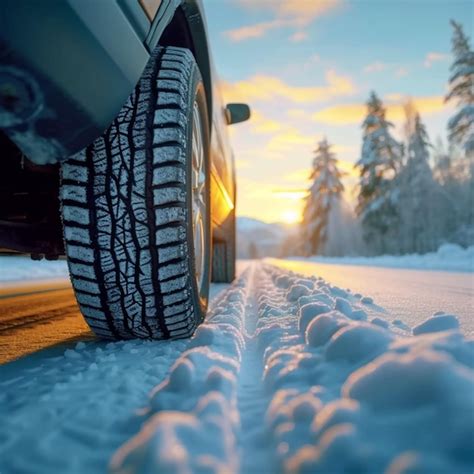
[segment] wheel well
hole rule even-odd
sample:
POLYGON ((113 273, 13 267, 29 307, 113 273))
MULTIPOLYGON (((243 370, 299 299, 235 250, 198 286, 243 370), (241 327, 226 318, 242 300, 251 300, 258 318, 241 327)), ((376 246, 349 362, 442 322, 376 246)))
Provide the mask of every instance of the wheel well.
POLYGON ((191 51, 197 63, 202 76, 206 94, 206 99, 208 111, 210 132, 212 128, 212 85, 211 66, 207 40, 201 13, 195 5, 186 2, 183 6, 177 8, 172 20, 165 29, 159 40, 160 46, 172 46, 186 48, 191 51), (201 45, 196 49, 196 43, 201 45), (189 23, 192 22, 192 31, 189 23))

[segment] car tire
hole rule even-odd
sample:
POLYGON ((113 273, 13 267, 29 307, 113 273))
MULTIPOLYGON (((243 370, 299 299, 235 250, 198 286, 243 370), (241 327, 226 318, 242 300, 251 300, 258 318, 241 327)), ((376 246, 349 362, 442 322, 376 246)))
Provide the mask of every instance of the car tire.
POLYGON ((235 279, 236 271, 236 231, 235 212, 232 211, 225 225, 225 239, 214 241, 213 246, 212 275, 212 281, 216 283, 230 283, 235 279))
POLYGON ((209 126, 204 85, 197 65, 190 50, 173 47, 158 47, 153 53, 139 83, 108 130, 90 146, 62 164, 61 198, 65 245, 71 280, 80 309, 91 329, 100 337, 111 339, 149 338, 156 339, 189 337, 204 317, 207 309, 210 281, 211 237, 209 170, 209 126))

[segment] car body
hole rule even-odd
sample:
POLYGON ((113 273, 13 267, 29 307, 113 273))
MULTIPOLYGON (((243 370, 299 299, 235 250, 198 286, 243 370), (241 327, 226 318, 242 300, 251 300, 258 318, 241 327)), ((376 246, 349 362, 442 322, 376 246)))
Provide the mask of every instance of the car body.
POLYGON ((217 240, 235 205, 236 192, 234 161, 226 130, 228 124, 240 120, 235 113, 232 119, 232 106, 226 108, 222 101, 208 43, 206 27, 200 0, 43 0, 3 0, 0 9, 0 142, 2 169, 0 180, 0 248, 54 258, 64 253, 62 231, 59 215, 59 163, 87 146, 105 130, 117 114, 138 82, 154 48, 158 45, 183 47, 191 50, 200 69, 205 87, 210 130, 211 180, 211 208, 213 239, 217 240))

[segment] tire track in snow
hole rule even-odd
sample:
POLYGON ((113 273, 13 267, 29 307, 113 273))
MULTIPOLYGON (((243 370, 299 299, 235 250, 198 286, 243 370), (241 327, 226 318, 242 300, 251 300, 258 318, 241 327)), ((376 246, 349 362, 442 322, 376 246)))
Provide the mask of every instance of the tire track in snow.
POLYGON ((240 415, 240 441, 239 445, 240 473, 261 473, 274 471, 272 451, 265 433, 264 422, 268 401, 264 392, 263 381, 263 365, 261 352, 257 346, 256 333, 259 315, 256 289, 258 288, 258 273, 257 264, 253 263, 250 270, 249 281, 250 292, 245 310, 245 328, 246 348, 242 356, 237 393, 238 407, 240 415))

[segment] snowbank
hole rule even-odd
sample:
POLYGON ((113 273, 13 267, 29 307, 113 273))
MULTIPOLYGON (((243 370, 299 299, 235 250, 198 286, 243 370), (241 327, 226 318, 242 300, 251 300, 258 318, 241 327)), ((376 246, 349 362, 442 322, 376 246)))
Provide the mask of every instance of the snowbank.
POLYGON ((69 275, 66 260, 48 261, 46 260, 34 261, 28 256, 0 256, 0 282, 31 280, 68 277, 69 275))
MULTIPOLYGON (((455 244, 443 244, 438 251, 421 255, 417 254, 413 254, 397 256, 387 255, 372 257, 329 257, 315 256, 308 259, 314 262, 353 265, 361 265, 385 267, 415 269, 437 270, 467 272, 474 272, 474 245, 465 249, 455 244)), ((291 257, 295 259, 301 259, 297 257, 291 257)))

